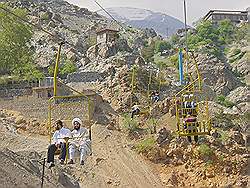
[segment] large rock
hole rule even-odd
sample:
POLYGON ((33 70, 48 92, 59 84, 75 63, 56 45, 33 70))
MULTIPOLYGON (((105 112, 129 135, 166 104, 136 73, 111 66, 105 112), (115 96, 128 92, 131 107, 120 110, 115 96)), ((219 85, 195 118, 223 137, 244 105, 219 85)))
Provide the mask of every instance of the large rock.
POLYGON ((157 142, 159 146, 163 146, 162 145, 170 143, 171 139, 172 139, 171 132, 171 131, 166 129, 166 127, 164 127, 160 129, 157 134, 156 142, 157 142))
MULTIPOLYGON (((199 56, 197 60, 198 64, 198 67, 201 75, 204 80, 205 84, 211 87, 217 94, 222 95, 226 95, 236 88, 243 85, 239 79, 234 75, 229 64, 224 63, 219 60, 215 58, 211 59, 208 58, 203 56, 199 56)), ((194 66, 190 69, 195 73, 195 68, 194 66)))
POLYGON ((247 113, 248 112, 249 114, 250 110, 250 102, 245 102, 241 103, 236 106, 235 107, 235 108, 240 109, 240 113, 242 114, 243 113, 247 113))
POLYGON ((245 141, 242 134, 238 131, 232 131, 229 133, 229 137, 238 144, 240 145, 244 145, 245 143, 245 141))
POLYGON ((200 99, 205 101, 207 100, 211 101, 215 99, 216 97, 216 92, 211 88, 212 87, 205 84, 204 85, 203 83, 202 88, 203 95, 199 96, 202 98, 200 99))
POLYGON ((118 42, 117 40, 116 45, 117 51, 121 51, 132 52, 132 50, 129 46, 126 39, 118 39, 118 42))
POLYGON ((230 101, 236 104, 238 104, 244 102, 250 102, 250 92, 249 88, 245 86, 246 87, 239 87, 229 93, 229 94, 226 98, 230 101))
POLYGON ((246 56, 246 54, 240 61, 233 63, 232 64, 233 69, 232 70, 237 73, 238 73, 243 76, 245 76, 249 74, 250 66, 249 60, 246 56))
POLYGON ((62 172, 59 174, 59 177, 58 182, 64 186, 66 188, 80 188, 80 187, 79 183, 69 176, 62 172))
POLYGON ((22 116, 17 116, 15 120, 15 124, 19 125, 23 123, 26 123, 26 121, 24 117, 22 116))
POLYGON ((115 44, 107 43, 100 43, 102 44, 97 44, 93 46, 90 47, 87 51, 87 57, 91 59, 94 59, 99 57, 103 58, 107 58, 113 56, 117 53, 117 48, 116 50, 115 44))

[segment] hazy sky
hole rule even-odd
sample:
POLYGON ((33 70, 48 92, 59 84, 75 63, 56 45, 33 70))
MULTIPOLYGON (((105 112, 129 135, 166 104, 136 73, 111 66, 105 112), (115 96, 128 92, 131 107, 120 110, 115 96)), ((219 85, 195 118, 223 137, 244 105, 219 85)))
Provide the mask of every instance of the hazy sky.
MULTIPOLYGON (((183 21, 183 0, 97 0, 102 6, 106 8, 113 7, 133 7, 147 9, 158 12, 161 12, 177 18, 183 21)), ((206 14, 210 9, 225 9, 244 10, 250 6, 250 0, 186 0, 187 6, 188 24, 190 24, 206 14)), ((94 0, 67 0, 68 2, 87 8, 92 11, 101 9, 95 4, 94 0)))

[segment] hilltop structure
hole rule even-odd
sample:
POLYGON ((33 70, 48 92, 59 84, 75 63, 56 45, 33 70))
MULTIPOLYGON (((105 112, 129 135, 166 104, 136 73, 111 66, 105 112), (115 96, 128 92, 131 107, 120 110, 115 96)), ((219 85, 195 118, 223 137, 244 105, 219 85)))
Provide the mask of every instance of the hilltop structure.
POLYGON ((115 42, 118 38, 118 33, 119 31, 107 28, 100 30, 96 32, 97 36, 97 44, 102 43, 115 42))
POLYGON ((222 20, 227 19, 228 19, 232 22, 236 24, 238 24, 244 22, 248 22, 248 11, 241 11, 223 10, 210 10, 204 17, 203 19, 206 20, 210 20, 215 23, 217 23, 222 20))

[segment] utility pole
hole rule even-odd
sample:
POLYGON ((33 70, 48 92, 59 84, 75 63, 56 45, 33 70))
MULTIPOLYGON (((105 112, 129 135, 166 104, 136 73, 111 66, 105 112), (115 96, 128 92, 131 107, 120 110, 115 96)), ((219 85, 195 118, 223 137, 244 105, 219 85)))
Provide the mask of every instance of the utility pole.
POLYGON ((188 63, 189 59, 188 52, 188 42, 187 27, 187 16, 186 5, 186 1, 184 0, 184 16, 185 30, 186 45, 185 49, 186 53, 186 75, 188 75, 188 63))

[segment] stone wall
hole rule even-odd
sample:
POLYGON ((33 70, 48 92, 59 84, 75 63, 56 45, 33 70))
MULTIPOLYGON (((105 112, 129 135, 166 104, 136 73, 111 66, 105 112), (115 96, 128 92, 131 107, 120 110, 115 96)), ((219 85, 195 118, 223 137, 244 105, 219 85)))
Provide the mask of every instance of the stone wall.
POLYGON ((16 96, 32 95, 32 87, 36 87, 38 86, 38 82, 34 82, 22 81, 20 82, 10 82, 5 84, 1 84, 0 87, 0 98, 9 98, 18 97, 16 96))
POLYGON ((16 89, 8 88, 10 89, 6 88, 0 88, 0 98, 13 98, 18 96, 22 96, 27 95, 25 96, 29 95, 32 95, 32 88, 16 89))
POLYGON ((68 75, 67 78, 67 83, 72 82, 91 82, 102 81, 104 79, 104 75, 101 74, 97 72, 81 72, 77 73, 73 73, 68 75))

